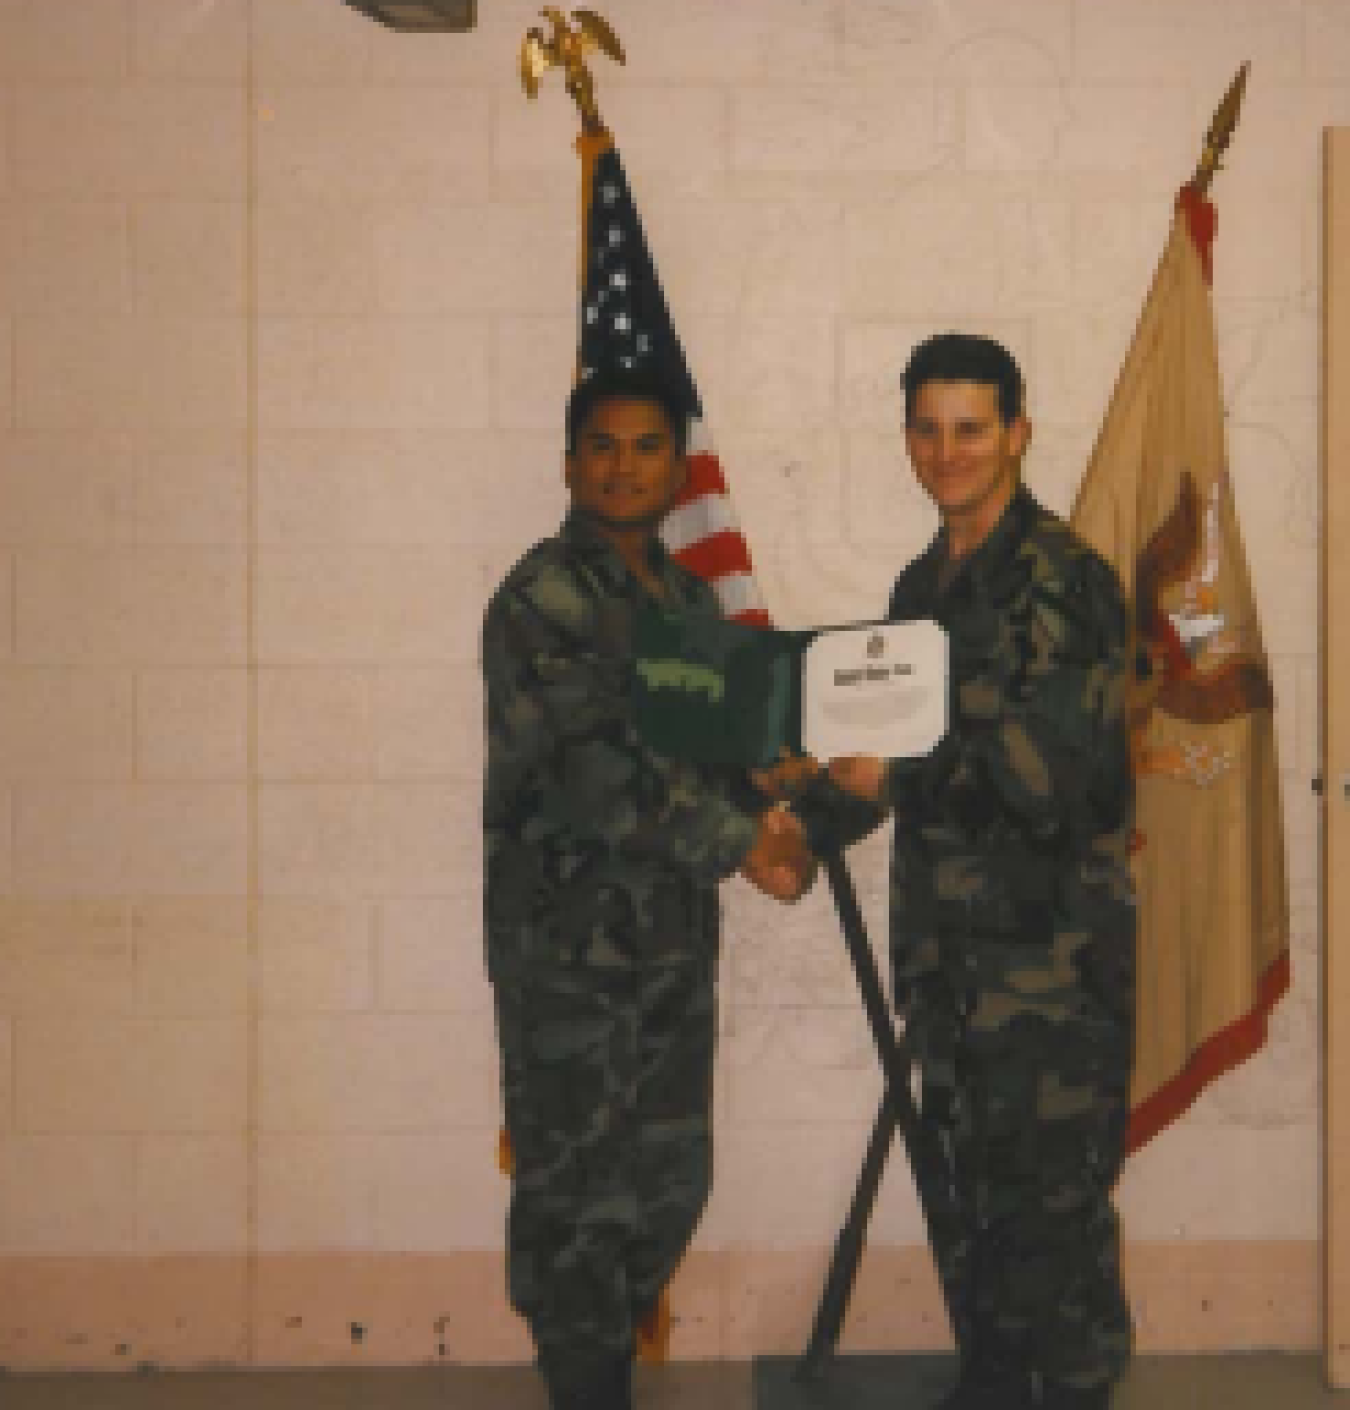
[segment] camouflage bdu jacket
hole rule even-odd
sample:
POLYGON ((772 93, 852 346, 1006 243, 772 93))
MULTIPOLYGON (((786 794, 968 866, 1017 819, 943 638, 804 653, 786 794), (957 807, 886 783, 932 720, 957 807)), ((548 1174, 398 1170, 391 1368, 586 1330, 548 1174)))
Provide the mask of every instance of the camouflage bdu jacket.
MULTIPOLYGON (((757 825, 733 775, 669 760, 648 750, 635 731, 631 712, 632 626, 646 593, 608 541, 582 515, 572 512, 557 535, 538 544, 511 570, 488 605, 482 637, 488 736, 484 804, 488 969, 495 979, 510 965, 574 961, 597 967, 626 967, 674 957, 676 952, 712 954, 718 935, 717 883, 737 869, 750 849, 757 825)), ((653 563, 668 603, 687 612, 719 612, 709 586, 672 561, 657 543, 653 563)))
POLYGON ((1070 1019, 1086 1001, 1095 1017, 1129 1029, 1133 1013, 1135 914, 1128 855, 1133 823, 1133 786, 1125 707, 1130 670, 1130 625, 1114 570, 1020 487, 997 526, 969 558, 950 570, 943 533, 897 578, 889 610, 891 620, 932 617, 949 632, 952 716, 945 740, 924 760, 892 762, 883 784, 883 801, 896 814, 890 915, 897 991, 926 974, 961 965, 974 991, 1005 991, 1009 1005, 1070 1019))

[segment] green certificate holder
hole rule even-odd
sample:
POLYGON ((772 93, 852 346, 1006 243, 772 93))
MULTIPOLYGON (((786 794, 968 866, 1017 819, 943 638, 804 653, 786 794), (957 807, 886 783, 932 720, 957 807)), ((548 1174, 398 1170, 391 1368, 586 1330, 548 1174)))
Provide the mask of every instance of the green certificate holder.
POLYGON ((671 613, 652 603, 640 612, 635 623, 635 712, 638 731, 657 753, 701 763, 764 767, 779 760, 784 749, 795 755, 801 753, 801 659, 816 632, 750 627, 710 615, 671 613))

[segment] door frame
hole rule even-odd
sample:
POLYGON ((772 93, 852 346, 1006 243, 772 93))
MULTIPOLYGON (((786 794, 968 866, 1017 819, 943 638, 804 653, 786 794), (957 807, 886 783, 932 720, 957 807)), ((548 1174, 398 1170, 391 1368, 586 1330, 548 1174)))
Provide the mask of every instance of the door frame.
POLYGON ((1350 893, 1350 719, 1350 642, 1330 630, 1337 604, 1350 605, 1350 554, 1330 552, 1330 545, 1350 545, 1350 128, 1329 128, 1324 133, 1323 285, 1321 421, 1320 682, 1321 877, 1323 1105, 1323 1347, 1326 1377, 1334 1387, 1350 1387, 1350 1021, 1350 893))

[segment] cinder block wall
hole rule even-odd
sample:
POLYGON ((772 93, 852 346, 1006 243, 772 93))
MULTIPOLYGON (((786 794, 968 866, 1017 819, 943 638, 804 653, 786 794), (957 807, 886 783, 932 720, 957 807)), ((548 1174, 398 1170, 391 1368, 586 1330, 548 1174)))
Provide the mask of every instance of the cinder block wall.
MULTIPOLYGON (((561 513, 559 417, 572 366, 577 190, 573 113, 557 87, 529 105, 515 82, 515 52, 535 5, 489 0, 473 35, 401 39, 325 0, 0 0, 0 1362, 11 1367, 494 1360, 529 1354, 503 1298, 495 1050, 480 957, 478 618, 490 585, 561 513)), ((1277 1012, 1270 1048, 1134 1162, 1121 1189, 1141 1347, 1312 1346, 1318 1337, 1315 771, 1319 130, 1350 119, 1350 8, 1326 0, 610 0, 631 63, 598 75, 775 616, 789 624, 869 617, 933 524, 904 467, 895 379, 913 340, 938 326, 980 327, 1005 337, 1026 365, 1035 430, 1029 483, 1055 507, 1067 508, 1209 116, 1242 58, 1254 70, 1229 169, 1220 175, 1215 284, 1234 480, 1277 681, 1295 925, 1294 990, 1277 1012)), ((742 1355, 800 1345, 881 1089, 838 932, 823 893, 789 914, 732 885, 724 962, 716 1196, 675 1292, 676 1355, 742 1355)), ((882 1198, 848 1338, 853 1347, 938 1346, 944 1331, 911 1188, 897 1159, 882 1198)), ((854 865, 879 934, 886 853, 879 840, 854 865)))

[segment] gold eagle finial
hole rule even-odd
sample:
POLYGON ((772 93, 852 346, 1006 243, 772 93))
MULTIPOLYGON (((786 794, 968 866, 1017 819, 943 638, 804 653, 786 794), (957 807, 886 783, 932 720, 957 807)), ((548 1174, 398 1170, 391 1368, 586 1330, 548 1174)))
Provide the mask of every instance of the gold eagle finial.
POLYGON ((520 56, 521 83, 530 99, 537 96, 541 79, 550 68, 561 67, 566 75, 566 90, 578 105, 585 127, 595 129, 603 126, 595 100, 593 78, 586 63, 586 54, 596 49, 621 64, 625 62, 623 50, 612 28, 602 16, 588 8, 573 11, 574 28, 558 8, 548 5, 540 12, 552 27, 548 36, 540 26, 531 27, 524 38, 520 56))

